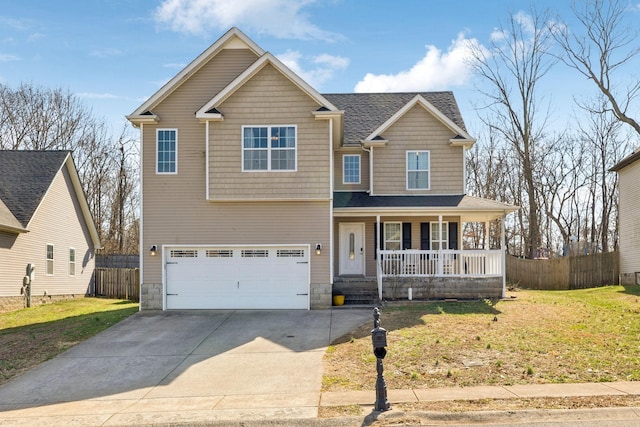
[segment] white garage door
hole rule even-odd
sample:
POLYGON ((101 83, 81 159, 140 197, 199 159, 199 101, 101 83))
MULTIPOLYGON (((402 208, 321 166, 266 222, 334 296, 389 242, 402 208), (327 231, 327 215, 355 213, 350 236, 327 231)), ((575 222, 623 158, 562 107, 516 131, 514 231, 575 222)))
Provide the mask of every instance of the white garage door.
POLYGON ((309 309, 309 246, 264 247, 256 246, 239 248, 231 247, 170 247, 165 249, 166 275, 166 309, 309 309))

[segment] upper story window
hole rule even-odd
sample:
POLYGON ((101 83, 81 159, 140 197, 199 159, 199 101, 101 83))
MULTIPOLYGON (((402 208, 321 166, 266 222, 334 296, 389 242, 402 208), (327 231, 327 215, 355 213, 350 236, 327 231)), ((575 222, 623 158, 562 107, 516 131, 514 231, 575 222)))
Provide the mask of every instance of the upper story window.
POLYGON ((360 155, 343 155, 343 184, 360 184, 360 155))
POLYGON ((160 174, 165 173, 173 174, 177 173, 177 129, 157 129, 157 151, 156 172, 160 174))
POLYGON ((407 190, 428 190, 430 187, 430 151, 407 151, 406 156, 407 161, 406 165, 407 181, 407 190))
POLYGON ((243 171, 296 171, 296 156, 297 138, 295 126, 243 126, 243 144, 242 155, 243 171))

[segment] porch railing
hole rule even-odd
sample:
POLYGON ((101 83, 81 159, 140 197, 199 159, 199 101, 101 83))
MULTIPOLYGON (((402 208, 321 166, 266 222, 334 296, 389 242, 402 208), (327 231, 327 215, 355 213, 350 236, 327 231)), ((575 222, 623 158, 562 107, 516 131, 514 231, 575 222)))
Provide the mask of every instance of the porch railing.
POLYGON ((477 277, 502 276, 504 272, 502 250, 419 250, 379 250, 378 275, 379 280, 384 277, 457 276, 473 276, 477 277))

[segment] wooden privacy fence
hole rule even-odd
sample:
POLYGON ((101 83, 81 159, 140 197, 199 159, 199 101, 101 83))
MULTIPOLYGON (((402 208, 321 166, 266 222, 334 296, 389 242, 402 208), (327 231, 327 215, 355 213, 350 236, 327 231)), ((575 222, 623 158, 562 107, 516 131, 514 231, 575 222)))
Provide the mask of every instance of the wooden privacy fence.
POLYGON ((506 273, 507 281, 523 288, 541 290, 565 290, 591 288, 606 285, 617 284, 619 280, 619 254, 617 251, 576 257, 564 257, 552 259, 522 259, 511 256, 506 256, 506 273))
POLYGON ((137 268, 133 269, 119 268, 95 268, 95 292, 96 296, 100 296, 114 298, 127 299, 133 301, 139 301, 140 283, 140 270, 137 268))

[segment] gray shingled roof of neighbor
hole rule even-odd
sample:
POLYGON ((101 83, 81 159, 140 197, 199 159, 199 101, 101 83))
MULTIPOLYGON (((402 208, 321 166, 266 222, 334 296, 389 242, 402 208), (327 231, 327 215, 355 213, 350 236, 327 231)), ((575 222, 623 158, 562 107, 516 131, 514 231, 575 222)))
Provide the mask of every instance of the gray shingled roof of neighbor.
POLYGON ((70 152, 66 151, 8 151, 0 150, 0 199, 22 226, 26 227, 47 191, 57 173, 70 152))
POLYGON ((449 91, 441 92, 417 92, 395 93, 357 93, 335 94, 322 94, 326 99, 339 109, 344 111, 344 145, 357 145, 391 117, 417 95, 421 95, 430 103, 460 128, 467 131, 453 93, 449 91))

